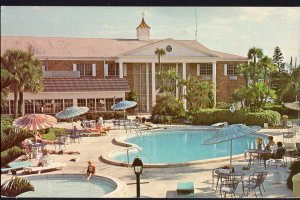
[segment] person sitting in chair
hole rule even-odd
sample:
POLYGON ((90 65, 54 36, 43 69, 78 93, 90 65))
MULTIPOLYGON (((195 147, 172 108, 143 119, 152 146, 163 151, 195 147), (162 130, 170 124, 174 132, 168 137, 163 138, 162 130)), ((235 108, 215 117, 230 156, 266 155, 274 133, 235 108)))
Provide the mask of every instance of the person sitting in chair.
POLYGON ((273 139, 273 136, 269 136, 268 139, 269 141, 265 148, 265 150, 266 150, 270 151, 271 149, 269 148, 273 145, 275 145, 275 143, 273 139))
POLYGON ((52 161, 51 157, 50 157, 47 149, 45 149, 44 148, 43 153, 39 160, 38 165, 39 166, 47 166, 51 165, 52 161))
POLYGON ((285 153, 285 148, 284 150, 282 142, 278 141, 280 142, 277 142, 277 147, 278 147, 276 151, 275 152, 271 154, 270 158, 275 159, 281 159, 285 153))

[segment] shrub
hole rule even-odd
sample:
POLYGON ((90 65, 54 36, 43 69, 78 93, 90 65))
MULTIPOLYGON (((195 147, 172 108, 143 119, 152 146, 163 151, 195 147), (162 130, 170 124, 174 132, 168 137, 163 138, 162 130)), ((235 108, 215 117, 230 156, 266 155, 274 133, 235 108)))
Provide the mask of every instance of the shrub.
POLYGON ((256 125, 263 126, 264 123, 268 123, 271 126, 275 126, 279 124, 280 122, 280 114, 277 112, 268 110, 261 112, 255 112, 255 113, 240 111, 236 111, 232 114, 229 110, 219 109, 204 109, 206 110, 201 110, 196 113, 193 117, 193 124, 202 125, 210 125, 215 123, 227 121, 230 124, 235 124, 240 123, 248 125, 256 125))
POLYGON ((11 116, 1 116, 1 128, 5 133, 6 131, 7 130, 13 128, 13 124, 12 126, 13 121, 13 117, 11 116))
POLYGON ((230 107, 228 103, 222 102, 217 102, 216 107, 216 109, 229 109, 229 107, 230 107))
POLYGON ((281 105, 275 105, 273 104, 269 105, 269 104, 265 106, 264 109, 267 110, 271 110, 276 111, 282 115, 288 115, 289 118, 297 118, 298 112, 298 111, 286 108, 281 105))
POLYGON ((293 176, 299 173, 300 173, 300 161, 293 161, 291 164, 289 169, 291 170, 287 180, 287 187, 292 190, 293 190, 293 182, 292 180, 293 176))
POLYGON ((156 115, 167 116, 180 117, 185 115, 185 112, 183 106, 183 102, 175 97, 174 98, 173 94, 167 93, 163 93, 157 96, 156 104, 153 109, 152 112, 152 116, 156 115))

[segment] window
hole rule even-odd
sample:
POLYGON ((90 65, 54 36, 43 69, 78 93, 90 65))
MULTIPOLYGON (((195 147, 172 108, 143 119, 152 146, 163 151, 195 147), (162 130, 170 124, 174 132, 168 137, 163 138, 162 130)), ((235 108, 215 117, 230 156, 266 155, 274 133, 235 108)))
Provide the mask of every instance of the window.
POLYGON ((14 102, 14 100, 10 100, 10 113, 13 114, 14 112, 15 107, 14 102))
POLYGON ((237 68, 237 64, 228 64, 227 69, 227 74, 230 75, 237 75, 238 73, 237 68))
POLYGON ((203 64, 197 65, 198 68, 198 66, 200 67, 199 71, 199 75, 212 75, 212 64, 211 64, 201 63, 203 64))
POLYGON ((111 107, 114 103, 113 104, 114 99, 112 98, 107 98, 106 100, 105 98, 106 107, 106 111, 111 111, 112 110, 111 107))
POLYGON ((80 73, 80 76, 92 76, 92 64, 77 64, 77 71, 81 72, 80 73))
POLYGON ((95 99, 87 99, 87 106, 89 109, 89 111, 95 111, 95 99))
POLYGON ((105 100, 103 99, 96 99, 96 111, 105 111, 105 100))
POLYGON ((9 105, 7 101, 7 105, 1 106, 0 110, 1 108, 1 114, 9 114, 9 105))
POLYGON ((63 99, 55 99, 54 102, 55 113, 59 113, 57 112, 63 111, 63 99))
POLYGON ((30 114, 34 113, 34 105, 32 100, 25 100, 25 104, 24 102, 25 106, 25 114, 30 114))
POLYGON ((77 99, 77 106, 80 107, 86 107, 86 99, 77 99))
POLYGON ((73 99, 64 99, 64 108, 71 107, 73 106, 73 99))
POLYGON ((108 75, 111 76, 118 76, 119 74, 119 68, 118 63, 112 63, 108 64, 108 75))

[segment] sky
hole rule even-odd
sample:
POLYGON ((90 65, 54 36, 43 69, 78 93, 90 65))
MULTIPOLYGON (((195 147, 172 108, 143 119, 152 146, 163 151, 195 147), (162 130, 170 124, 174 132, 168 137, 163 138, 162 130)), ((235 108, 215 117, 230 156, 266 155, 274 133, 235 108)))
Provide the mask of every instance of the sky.
POLYGON ((143 13, 147 24, 151 27, 150 36, 151 39, 164 39, 168 38, 184 40, 196 40, 213 50, 215 50, 242 56, 247 56, 248 49, 255 47, 263 49, 264 54, 272 57, 276 46, 279 46, 283 54, 285 62, 290 63, 291 55, 294 61, 296 56, 298 65, 300 61, 300 7, 109 7, 51 6, 1 6, 1 36, 29 36, 52 37, 100 38, 115 38, 136 39, 136 27, 140 24, 143 13), (197 26, 197 37, 195 35, 197 26))

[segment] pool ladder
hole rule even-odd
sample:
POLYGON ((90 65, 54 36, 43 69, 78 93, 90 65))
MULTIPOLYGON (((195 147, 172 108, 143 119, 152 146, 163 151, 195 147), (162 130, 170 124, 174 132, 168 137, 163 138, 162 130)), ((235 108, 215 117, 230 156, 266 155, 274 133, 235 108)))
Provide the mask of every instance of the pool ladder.
POLYGON ((126 149, 127 151, 127 165, 128 163, 127 167, 129 167, 129 150, 132 149, 136 149, 142 154, 149 159, 150 163, 151 161, 151 160, 146 154, 142 153, 141 149, 137 146, 132 146, 126 149))

